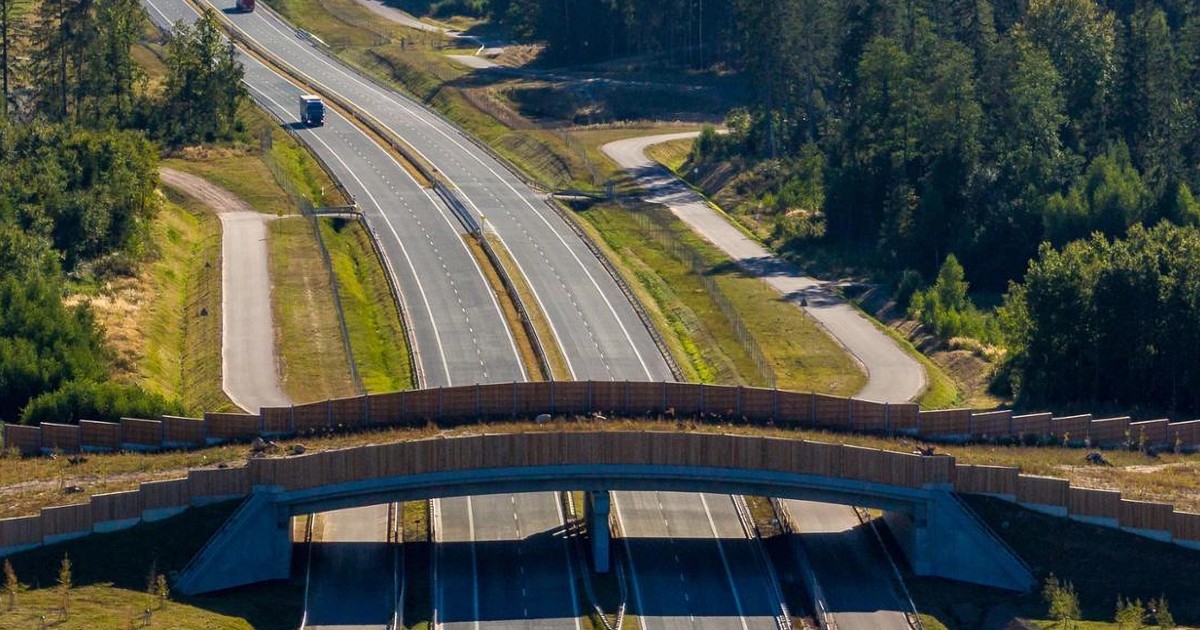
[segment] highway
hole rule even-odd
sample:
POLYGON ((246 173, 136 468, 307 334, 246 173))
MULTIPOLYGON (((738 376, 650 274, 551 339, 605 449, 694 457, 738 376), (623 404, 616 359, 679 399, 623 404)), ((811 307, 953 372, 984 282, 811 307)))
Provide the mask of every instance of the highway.
MULTIPOLYGON (((398 134, 454 185, 466 203, 492 226, 528 280, 575 378, 668 380, 673 377, 652 338, 613 278, 574 232, 530 187, 447 123, 406 98, 380 88, 328 58, 279 19, 261 9, 252 14, 226 14, 226 18, 278 59, 284 59, 320 87, 358 105, 398 134)), ((458 228, 445 208, 413 183, 388 154, 343 118, 332 114, 324 129, 299 129, 299 136, 330 164, 335 176, 346 183, 381 240, 416 337, 418 365, 427 386, 476 382, 507 382, 525 378, 498 310, 472 259, 468 264, 458 228)), ((545 535, 563 522, 552 500, 519 500, 469 519, 467 554, 454 552, 465 538, 450 525, 464 520, 439 518, 438 576, 470 576, 474 588, 440 588, 437 599, 440 611, 471 611, 468 619, 453 618, 455 622, 486 628, 532 627, 548 619, 555 628, 564 611, 531 607, 521 598, 484 595, 509 592, 510 578, 478 563, 480 549, 527 548, 531 537, 562 547, 561 539, 545 535), (542 525, 520 529, 502 529, 507 522, 542 525)), ((693 592, 737 592, 734 599, 713 602, 695 627, 744 628, 755 618, 742 619, 735 601, 755 601, 762 586, 761 572, 747 546, 713 544, 697 546, 686 581, 693 592)), ((288 121, 299 90, 246 56, 246 82, 256 100, 288 121)), ((358 627, 379 627, 377 618, 363 619, 345 607, 351 582, 343 589, 331 586, 313 590, 308 612, 329 624, 354 623, 358 627)), ((698 495, 684 495, 655 514, 632 511, 625 519, 634 526, 644 518, 664 522, 682 532, 703 501, 698 495)), ((145 0, 161 24, 195 17, 185 0, 145 0)), ((560 605, 564 576, 561 566, 520 558, 516 568, 557 586, 560 605)), ((320 573, 327 566, 354 566, 353 554, 334 563, 337 545, 324 547, 313 581, 334 586, 342 572, 320 573)), ((678 575, 663 583, 649 575, 638 583, 641 601, 653 601, 679 590, 678 575)), ((333 513, 325 521, 336 531, 363 513, 333 513)), ((384 568, 365 565, 361 569, 386 583, 384 568)), ((439 500, 436 511, 455 513, 456 502, 439 500)), ((635 563, 651 566, 654 558, 634 551, 635 563)), ((654 624, 652 609, 644 622, 654 624)), ((386 533, 377 527, 376 541, 386 533)))
POLYGON ((830 612, 840 630, 909 630, 910 626, 905 615, 906 603, 899 594, 888 560, 871 531, 863 526, 853 512, 844 506, 786 499, 784 503, 804 547, 818 582, 824 590, 830 612))

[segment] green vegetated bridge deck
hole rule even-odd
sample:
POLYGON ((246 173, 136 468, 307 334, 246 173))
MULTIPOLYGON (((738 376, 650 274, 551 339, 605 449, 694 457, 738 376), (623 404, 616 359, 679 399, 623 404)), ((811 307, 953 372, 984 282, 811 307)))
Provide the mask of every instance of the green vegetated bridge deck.
MULTIPOLYGON (((253 458, 241 467, 194 469, 184 478, 143 483, 138 490, 96 495, 80 504, 44 508, 38 515, 0 520, 0 554, 167 516, 193 505, 261 495, 279 520, 305 512, 416 498, 532 490, 598 490, 655 488, 791 496, 873 507, 908 516, 911 523, 924 528, 933 508, 953 491, 995 495, 1049 513, 1081 519, 1200 549, 1200 515, 1177 511, 1169 504, 1127 500, 1117 492, 1071 487, 1066 480, 1024 475, 1017 468, 958 464, 952 456, 926 456, 782 437, 679 431, 666 424, 663 431, 556 431, 549 427, 513 433, 442 436, 284 457, 253 458)), ((65 451, 194 447, 218 441, 345 427, 451 425, 490 419, 533 418, 536 414, 695 417, 724 423, 882 431, 932 437, 1015 435, 1019 434, 1091 436, 1093 443, 1139 436, 1148 444, 1195 443, 1197 422, 1101 420, 962 410, 922 412, 914 404, 888 404, 814 394, 729 386, 635 382, 552 382, 457 387, 374 395, 262 410, 259 415, 207 414, 204 420, 173 418, 73 425, 3 426, 6 446, 28 452, 51 448, 65 451)), ((939 536, 915 537, 911 545, 938 545, 939 536)))

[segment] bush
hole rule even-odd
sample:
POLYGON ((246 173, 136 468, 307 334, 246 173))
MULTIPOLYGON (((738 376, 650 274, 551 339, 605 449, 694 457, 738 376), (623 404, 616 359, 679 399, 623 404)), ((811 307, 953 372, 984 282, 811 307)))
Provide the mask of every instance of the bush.
POLYGON ((167 399, 159 395, 147 392, 137 387, 108 382, 72 381, 55 391, 38 396, 30 401, 21 414, 22 424, 36 425, 42 422, 76 423, 81 419, 108 421, 116 421, 123 417, 155 418, 164 415, 183 415, 185 410, 179 401, 167 399))
POLYGON ((902 273, 898 282, 895 294, 895 302, 900 309, 907 311, 914 295, 920 288, 924 281, 921 275, 918 271, 911 269, 906 269, 902 273))

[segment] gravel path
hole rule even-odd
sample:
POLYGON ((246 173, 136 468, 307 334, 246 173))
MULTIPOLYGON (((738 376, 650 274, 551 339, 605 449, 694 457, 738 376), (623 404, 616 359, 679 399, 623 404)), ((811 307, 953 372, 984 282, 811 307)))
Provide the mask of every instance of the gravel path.
POLYGON ((274 218, 257 212, 242 199, 202 178, 164 167, 159 174, 163 183, 199 200, 217 213, 222 225, 222 369, 223 389, 234 403, 248 412, 257 413, 261 406, 288 406, 291 402, 281 387, 275 345, 275 332, 272 316, 266 225, 274 218))
POLYGON ((808 306, 801 306, 854 356, 868 374, 868 382, 856 397, 883 402, 900 402, 912 400, 921 394, 927 383, 924 368, 858 311, 817 280, 807 276, 795 265, 774 255, 734 226, 727 217, 710 206, 704 199, 665 168, 645 155, 645 150, 651 145, 697 136, 693 132, 633 138, 609 143, 602 147, 603 152, 635 177, 646 192, 645 200, 666 205, 694 230, 730 256, 744 269, 760 277, 783 296, 799 306, 804 299, 808 306))

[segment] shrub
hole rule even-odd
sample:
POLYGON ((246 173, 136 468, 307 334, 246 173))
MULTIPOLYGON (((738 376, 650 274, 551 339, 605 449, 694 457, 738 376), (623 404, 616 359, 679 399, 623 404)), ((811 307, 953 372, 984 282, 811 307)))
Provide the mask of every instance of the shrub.
POLYGON ((153 418, 164 414, 179 415, 186 413, 181 403, 143 390, 137 387, 106 382, 72 381, 55 391, 35 397, 24 409, 21 416, 21 423, 35 425, 44 422, 77 423, 80 419, 116 421, 123 417, 153 418))

